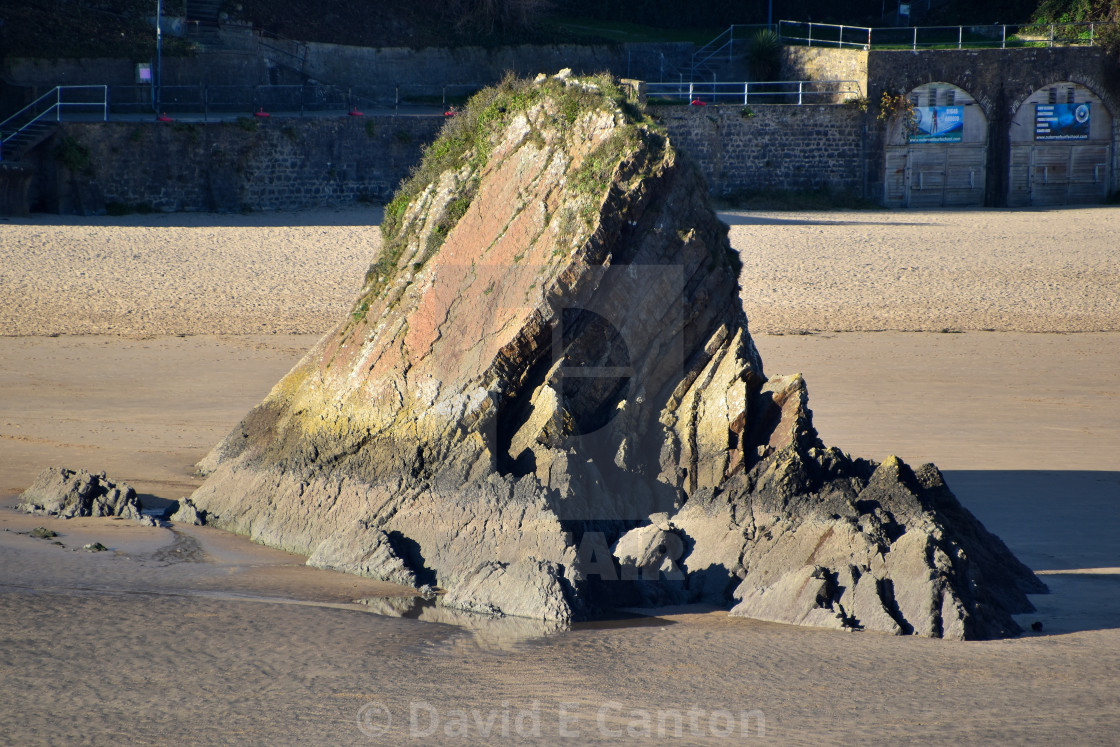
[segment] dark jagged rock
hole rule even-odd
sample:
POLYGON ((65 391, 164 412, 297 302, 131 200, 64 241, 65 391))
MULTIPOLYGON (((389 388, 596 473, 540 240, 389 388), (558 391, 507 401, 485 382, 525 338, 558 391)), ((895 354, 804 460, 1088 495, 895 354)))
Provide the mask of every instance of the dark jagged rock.
POLYGON ((199 465, 210 476, 190 499, 211 523, 309 557, 312 564, 414 585, 435 584, 447 590, 442 606, 558 622, 593 616, 606 607, 702 600, 729 606, 734 614, 794 623, 962 638, 1000 636, 1019 632, 1011 615, 1032 609, 1025 595, 1045 588, 955 500, 932 465, 913 471, 893 457, 880 464, 850 458, 818 441, 801 376, 766 378, 739 300, 737 257, 707 200, 704 181, 658 130, 608 82, 558 78, 506 84, 478 95, 427 152, 423 166, 386 209, 383 246, 353 309, 199 465))
POLYGON ((126 484, 115 482, 107 478, 104 472, 96 475, 84 470, 73 470, 52 467, 41 472, 31 486, 21 494, 19 507, 27 512, 57 516, 63 518, 116 516, 139 519, 141 515, 141 504, 134 490, 126 484))

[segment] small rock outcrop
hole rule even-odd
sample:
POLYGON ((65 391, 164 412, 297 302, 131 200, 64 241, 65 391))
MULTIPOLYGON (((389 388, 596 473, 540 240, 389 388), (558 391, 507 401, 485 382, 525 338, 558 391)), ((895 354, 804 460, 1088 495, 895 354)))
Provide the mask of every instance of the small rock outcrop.
POLYGON ((174 511, 166 518, 173 523, 196 525, 201 525, 205 524, 205 511, 199 511, 190 498, 183 498, 178 504, 174 511))
POLYGON ((52 467, 41 472, 31 486, 20 495, 19 508, 31 513, 51 515, 62 518, 83 517, 103 517, 116 516, 135 519, 141 518, 141 505, 136 493, 129 485, 108 479, 105 473, 93 474, 87 471, 52 467))
POLYGON ((209 476, 190 499, 207 522, 309 557, 314 565, 410 584, 441 586, 443 607, 563 623, 593 616, 610 607, 704 601, 728 606, 733 614, 799 624, 960 638, 1003 636, 1020 631, 1011 615, 1033 609, 1026 596, 1045 587, 956 501, 932 465, 913 470, 892 457, 877 465, 821 444, 813 426, 806 385, 800 375, 766 377, 739 299, 739 261, 706 198, 706 184, 657 127, 608 80, 562 77, 506 82, 475 97, 427 151, 422 165, 385 211, 382 248, 351 311, 198 466, 209 476))

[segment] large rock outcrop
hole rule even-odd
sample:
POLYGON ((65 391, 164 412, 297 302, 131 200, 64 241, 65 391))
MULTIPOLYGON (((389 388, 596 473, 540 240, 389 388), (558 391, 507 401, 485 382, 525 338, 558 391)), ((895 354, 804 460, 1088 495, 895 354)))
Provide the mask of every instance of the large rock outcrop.
POLYGON ((1025 593, 1045 590, 1032 573, 958 504, 932 465, 913 471, 893 457, 880 464, 852 458, 818 441, 801 376, 766 378, 739 300, 738 259, 706 198, 706 185, 660 131, 607 81, 556 78, 507 82, 476 97, 427 151, 423 165, 386 209, 383 246, 354 307, 199 466, 210 475, 191 498, 209 522, 311 558, 313 564, 448 591, 440 603, 462 609, 564 622, 589 616, 609 606, 707 601, 732 606, 733 614, 787 622, 962 638, 1018 633, 1012 614, 1032 609, 1025 593))

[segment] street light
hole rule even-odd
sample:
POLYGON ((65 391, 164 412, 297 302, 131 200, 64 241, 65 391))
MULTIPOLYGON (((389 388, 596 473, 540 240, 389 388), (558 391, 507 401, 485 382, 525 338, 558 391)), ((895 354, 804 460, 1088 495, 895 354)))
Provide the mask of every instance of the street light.
POLYGON ((153 94, 154 105, 157 116, 160 112, 161 100, 161 58, 162 36, 161 22, 162 12, 162 0, 157 0, 156 33, 156 67, 153 94))

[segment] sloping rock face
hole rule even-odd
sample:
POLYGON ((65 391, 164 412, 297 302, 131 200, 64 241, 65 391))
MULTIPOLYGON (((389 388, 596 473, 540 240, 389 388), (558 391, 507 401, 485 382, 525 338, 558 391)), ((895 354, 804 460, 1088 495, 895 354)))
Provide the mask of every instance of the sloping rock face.
POLYGON ((423 165, 386 210, 383 247, 352 310, 199 465, 210 474, 191 500, 211 523, 311 558, 314 565, 448 591, 440 603, 467 610, 564 622, 591 616, 610 606, 705 600, 734 607, 732 613, 784 622, 970 638, 1017 633, 1011 614, 1032 609, 1025 595, 1045 587, 955 501, 932 465, 913 471, 893 458, 878 466, 824 447, 816 436, 800 376, 766 378, 739 300, 737 256, 708 204, 703 180, 650 121, 607 81, 557 78, 507 82, 476 97, 427 152, 423 165))

